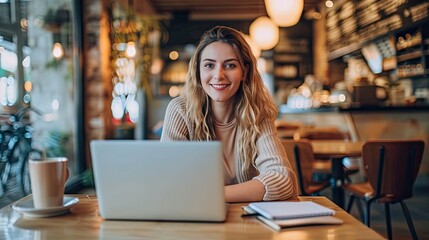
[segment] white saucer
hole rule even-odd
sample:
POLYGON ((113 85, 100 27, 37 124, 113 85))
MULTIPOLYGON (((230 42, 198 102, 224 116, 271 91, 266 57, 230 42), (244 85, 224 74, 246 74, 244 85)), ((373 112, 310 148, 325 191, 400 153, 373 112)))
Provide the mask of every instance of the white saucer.
POLYGON ((49 217, 61 215, 69 212, 70 207, 71 207, 78 203, 79 199, 75 197, 64 197, 63 202, 63 206, 54 207, 39 209, 35 209, 34 206, 33 201, 32 199, 24 201, 20 201, 14 204, 13 204, 12 208, 17 211, 22 213, 24 216, 29 217, 36 218, 45 217, 49 217))

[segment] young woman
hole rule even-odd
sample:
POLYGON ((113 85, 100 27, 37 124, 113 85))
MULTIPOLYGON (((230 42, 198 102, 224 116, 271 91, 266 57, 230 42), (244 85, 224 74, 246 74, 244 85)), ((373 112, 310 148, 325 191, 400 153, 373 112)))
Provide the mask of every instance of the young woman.
POLYGON ((287 199, 298 195, 296 175, 292 171, 285 152, 277 135, 274 125, 274 121, 277 115, 277 109, 257 70, 256 61, 249 46, 240 32, 228 27, 218 26, 204 33, 189 64, 189 68, 184 88, 181 96, 172 100, 167 107, 161 141, 210 141, 217 140, 222 142, 223 148, 225 175, 225 194, 227 202, 269 201, 287 199))

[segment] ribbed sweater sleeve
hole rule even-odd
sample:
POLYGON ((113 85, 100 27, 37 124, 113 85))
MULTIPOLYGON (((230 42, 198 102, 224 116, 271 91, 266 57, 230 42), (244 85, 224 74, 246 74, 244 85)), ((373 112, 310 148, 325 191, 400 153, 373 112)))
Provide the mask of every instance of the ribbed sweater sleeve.
POLYGON ((192 134, 193 132, 192 125, 186 116, 186 102, 184 98, 179 97, 170 101, 167 107, 165 115, 163 124, 163 128, 161 136, 161 141, 188 141, 193 139, 192 134))
POLYGON ((287 158, 286 152, 282 146, 280 139, 277 136, 273 123, 269 121, 264 121, 261 126, 261 135, 257 141, 258 155, 255 161, 255 166, 259 173, 259 175, 253 178, 262 182, 265 187, 266 192, 263 198, 264 201, 283 200, 298 196, 298 184, 296 176, 287 158))

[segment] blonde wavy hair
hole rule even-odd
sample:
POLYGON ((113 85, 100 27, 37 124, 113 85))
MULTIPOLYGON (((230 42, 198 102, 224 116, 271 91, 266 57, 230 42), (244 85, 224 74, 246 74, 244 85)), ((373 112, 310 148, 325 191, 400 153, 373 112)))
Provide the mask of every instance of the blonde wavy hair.
POLYGON ((254 166, 254 162, 258 154, 256 144, 256 142, 260 134, 260 129, 262 121, 269 120, 274 121, 277 115, 277 108, 263 82, 257 68, 256 58, 254 56, 249 45, 243 37, 241 32, 231 28, 223 26, 218 26, 211 29, 203 34, 189 63, 189 67, 184 88, 182 94, 186 99, 186 103, 188 111, 187 114, 189 118, 195 126, 195 140, 202 141, 209 141, 215 139, 214 122, 214 117, 212 111, 210 102, 211 100, 202 87, 200 76, 200 64, 202 51, 210 44, 214 42, 220 42, 230 44, 234 49, 239 60, 240 65, 244 72, 247 66, 248 68, 247 77, 241 84, 235 96, 234 103, 235 116, 238 126, 239 134, 236 146, 240 154, 240 161, 242 161, 242 171, 245 175, 251 164, 254 166))

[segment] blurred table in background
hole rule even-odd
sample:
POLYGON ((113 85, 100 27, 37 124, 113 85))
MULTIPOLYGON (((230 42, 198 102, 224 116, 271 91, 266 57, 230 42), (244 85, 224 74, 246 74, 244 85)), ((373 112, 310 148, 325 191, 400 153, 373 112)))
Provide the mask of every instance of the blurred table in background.
POLYGON ((332 200, 340 207, 344 208, 344 191, 342 187, 344 180, 344 172, 343 159, 346 157, 360 157, 362 153, 362 147, 365 142, 351 142, 340 140, 312 140, 311 143, 313 147, 315 158, 322 159, 331 159, 332 163, 332 175, 331 180, 332 200))

